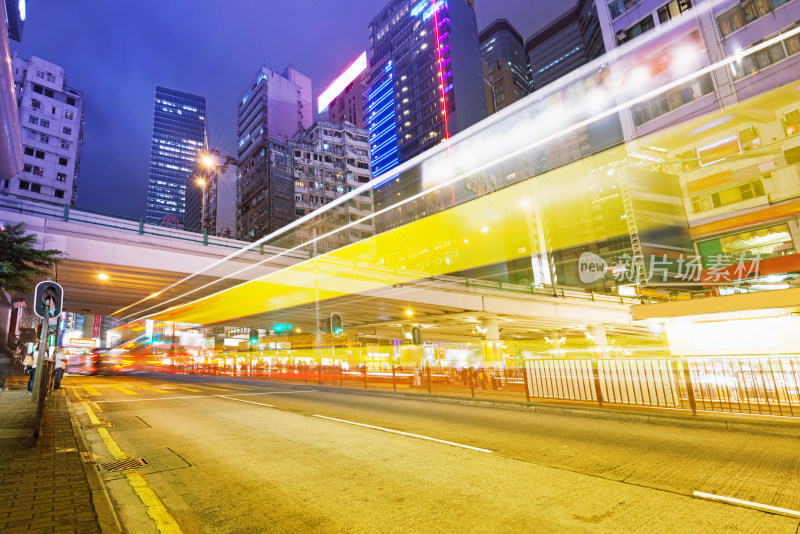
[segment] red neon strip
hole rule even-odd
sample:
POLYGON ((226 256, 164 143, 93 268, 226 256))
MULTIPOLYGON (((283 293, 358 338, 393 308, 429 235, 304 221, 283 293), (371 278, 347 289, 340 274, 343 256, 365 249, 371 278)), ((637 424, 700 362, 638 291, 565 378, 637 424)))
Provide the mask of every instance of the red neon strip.
POLYGON ((438 0, 433 0, 435 36, 436 41, 437 61, 442 99, 442 105, 444 118, 445 134, 445 139, 449 139, 449 132, 447 111, 446 107, 445 88, 445 81, 443 75, 442 58, 441 54, 440 37, 438 26, 438 0))

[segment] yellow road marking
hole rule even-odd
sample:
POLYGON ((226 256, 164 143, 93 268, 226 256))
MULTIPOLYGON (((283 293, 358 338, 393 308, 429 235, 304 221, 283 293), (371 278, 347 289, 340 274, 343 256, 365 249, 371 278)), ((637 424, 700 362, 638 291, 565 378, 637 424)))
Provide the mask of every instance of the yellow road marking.
POLYGON ((93 387, 88 385, 83 385, 85 386, 82 386, 86 392, 87 393, 92 396, 99 396, 101 395, 99 391, 93 387))
POLYGON ((249 391, 253 389, 252 388, 244 387, 233 386, 229 385, 224 385, 226 386, 222 386, 226 389, 234 389, 245 390, 249 391))
MULTIPOLYGON (((140 473, 128 472, 126 478, 129 484, 145 506, 148 516, 153 519, 159 532, 163 534, 182 534, 180 527, 153 490, 149 486, 140 473)), ((117 460, 125 459, 125 454, 111 436, 107 429, 102 427, 97 430, 109 452, 117 460)), ((81 401, 92 424, 101 424, 100 420, 92 410, 88 402, 81 401)))
POLYGON ((184 390, 194 392, 203 392, 200 390, 190 388, 173 385, 166 385, 164 386, 169 387, 184 390))
POLYGON ((102 408, 95 402, 92 403, 92 404, 95 409, 100 412, 103 412, 102 408))
POLYGON ((147 390, 161 393, 165 393, 167 392, 162 389, 159 389, 148 387, 149 386, 139 385, 138 384, 134 387, 136 387, 147 390))
POLYGON ((202 388, 216 390, 224 391, 227 389, 225 388, 216 386, 204 385, 196 385, 196 387, 200 387, 202 388))
POLYGON ((111 387, 128 395, 136 395, 139 394, 125 387, 116 385, 112 385, 111 387))
POLYGON ((180 534, 182 531, 177 523, 153 490, 149 487, 144 478, 138 473, 129 473, 126 475, 129 483, 147 509, 147 514, 154 520, 159 531, 163 534, 180 534))

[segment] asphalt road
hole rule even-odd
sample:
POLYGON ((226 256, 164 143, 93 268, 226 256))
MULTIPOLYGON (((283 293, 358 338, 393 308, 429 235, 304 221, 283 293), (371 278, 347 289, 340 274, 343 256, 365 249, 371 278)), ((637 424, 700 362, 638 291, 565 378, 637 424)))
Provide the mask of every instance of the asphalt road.
POLYGON ((234 533, 279 532, 713 532, 798 532, 800 513, 793 517, 691 496, 696 491, 800 511, 800 452, 797 438, 605 419, 600 420, 319 391, 205 379, 189 382, 149 377, 67 377, 64 384, 120 520, 127 533, 155 532, 161 503, 183 532, 234 533), (113 460, 114 444, 126 458, 142 458, 149 463, 134 470, 154 493, 147 499, 126 474, 102 467, 113 460))

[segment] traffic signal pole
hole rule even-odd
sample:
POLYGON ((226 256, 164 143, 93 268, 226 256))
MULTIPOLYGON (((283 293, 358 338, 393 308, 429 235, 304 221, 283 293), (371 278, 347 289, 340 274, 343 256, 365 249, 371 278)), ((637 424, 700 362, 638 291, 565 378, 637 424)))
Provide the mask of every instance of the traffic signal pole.
POLYGON ((45 402, 47 396, 50 374, 50 363, 46 356, 50 317, 60 317, 63 307, 63 287, 49 279, 37 284, 34 291, 34 313, 42 319, 42 327, 40 333, 39 347, 34 378, 34 386, 32 398, 37 405, 34 427, 34 442, 38 439, 45 402), (51 314, 51 305, 53 309, 51 314))
MULTIPOLYGON (((319 363, 320 369, 322 365, 322 351, 320 319, 319 296, 319 283, 318 262, 317 257, 318 253, 317 242, 316 238, 317 234, 315 227, 312 231, 313 260, 314 278, 315 317, 316 332, 315 343, 316 352, 315 356, 319 363)), ((322 382, 320 374, 320 383, 322 382)))
POLYGON ((34 426, 33 441, 38 440, 43 412, 47 393, 46 389, 49 382, 49 362, 46 357, 47 347, 47 340, 49 332, 49 298, 44 308, 44 313, 39 344, 39 349, 37 357, 35 377, 33 393, 33 399, 37 404, 34 426))

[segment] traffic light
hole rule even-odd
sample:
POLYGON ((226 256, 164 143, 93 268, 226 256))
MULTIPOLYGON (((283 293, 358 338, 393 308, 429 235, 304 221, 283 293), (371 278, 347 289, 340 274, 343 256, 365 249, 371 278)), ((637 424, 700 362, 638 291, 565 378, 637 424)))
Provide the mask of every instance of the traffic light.
POLYGON ((257 330, 251 330, 249 338, 250 338, 250 344, 255 345, 259 344, 258 343, 258 339, 259 335, 257 330))
POLYGON ((420 345, 422 344, 422 340, 421 331, 419 327, 413 327, 412 330, 412 344, 416 345, 420 345))
POLYGON ((276 333, 280 333, 288 331, 293 329, 293 325, 291 324, 275 324, 273 327, 273 331, 276 333))
POLYGON ((336 337, 340 337, 343 333, 343 321, 341 315, 338 313, 331 313, 330 320, 330 332, 336 337))
POLYGON ((49 280, 38 283, 35 288, 34 303, 34 311, 37 316, 44 319, 46 314, 47 318, 59 316, 62 312, 63 304, 63 290, 60 285, 49 280), (50 304, 52 300, 54 310, 50 311, 50 304))

